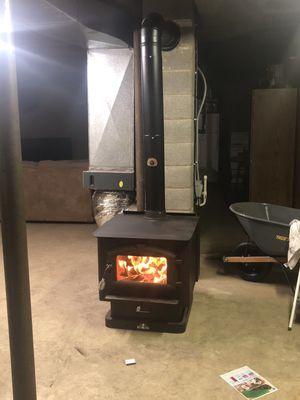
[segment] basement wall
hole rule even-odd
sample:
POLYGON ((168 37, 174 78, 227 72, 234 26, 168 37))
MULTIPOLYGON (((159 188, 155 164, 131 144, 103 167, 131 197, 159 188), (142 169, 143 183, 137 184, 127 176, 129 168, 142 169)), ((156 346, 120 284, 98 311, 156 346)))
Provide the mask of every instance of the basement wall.
POLYGON ((165 148, 165 171, 166 209, 170 212, 181 212, 190 213, 194 211, 193 165, 194 161, 194 97, 195 61, 195 38, 193 18, 194 18, 194 0, 187 0, 183 2, 179 0, 143 0, 143 15, 147 16, 150 12, 158 12, 166 19, 171 19, 178 23, 181 28, 181 39, 179 45, 173 50, 169 52, 163 52, 163 73, 165 148))
POLYGON ((178 20, 176 21, 181 27, 182 38, 178 46, 170 52, 163 52, 163 74, 164 96, 164 113, 165 141, 166 205, 167 211, 178 212, 193 212, 194 202, 193 175, 194 153, 194 93, 195 49, 195 42, 193 25, 191 20, 178 20))

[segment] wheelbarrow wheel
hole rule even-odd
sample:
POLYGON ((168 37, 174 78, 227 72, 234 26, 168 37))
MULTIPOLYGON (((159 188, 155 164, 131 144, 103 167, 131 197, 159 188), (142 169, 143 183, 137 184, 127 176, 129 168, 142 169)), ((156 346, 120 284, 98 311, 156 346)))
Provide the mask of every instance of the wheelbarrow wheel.
MULTIPOLYGON (((272 263, 239 263, 239 269, 240 275, 244 280, 254 282, 260 282, 264 280, 264 279, 269 273, 272 268, 272 263)), ((255 244, 250 242, 245 242, 238 245, 234 251, 235 256, 242 256, 246 257, 253 256, 259 256, 263 254, 255 244)))

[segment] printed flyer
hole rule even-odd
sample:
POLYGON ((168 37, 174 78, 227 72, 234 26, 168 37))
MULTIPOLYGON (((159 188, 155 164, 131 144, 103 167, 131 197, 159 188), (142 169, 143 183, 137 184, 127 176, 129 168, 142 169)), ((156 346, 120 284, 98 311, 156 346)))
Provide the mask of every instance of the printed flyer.
POLYGON ((278 389, 269 382, 247 366, 243 367, 224 374, 220 377, 247 399, 257 399, 269 394, 273 393, 278 390, 278 389))

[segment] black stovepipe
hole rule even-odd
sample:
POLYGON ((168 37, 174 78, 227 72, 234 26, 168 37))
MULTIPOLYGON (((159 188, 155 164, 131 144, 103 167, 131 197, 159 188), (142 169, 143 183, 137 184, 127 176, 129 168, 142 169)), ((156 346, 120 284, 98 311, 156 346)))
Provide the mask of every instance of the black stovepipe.
POLYGON ((164 124, 163 101, 162 60, 162 50, 171 50, 178 44, 180 37, 180 31, 177 25, 171 21, 166 22, 159 14, 151 14, 143 20, 141 30, 141 74, 142 126, 144 165, 145 213, 154 216, 159 216, 165 214, 165 184, 164 161, 164 124))

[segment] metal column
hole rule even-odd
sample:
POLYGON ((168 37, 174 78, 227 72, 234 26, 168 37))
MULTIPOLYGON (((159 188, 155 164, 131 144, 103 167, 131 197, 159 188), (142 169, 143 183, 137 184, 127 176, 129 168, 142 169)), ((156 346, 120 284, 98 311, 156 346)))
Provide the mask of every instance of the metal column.
MULTIPOLYGON (((23 194, 20 136, 18 100, 15 56, 12 46, 11 31, 0 32, 0 135, 0 177, 2 236, 6 288, 12 375, 14 400, 36 400, 36 391, 33 340, 31 310, 26 229, 23 194)), ((7 14, 10 0, 3 0, 0 5, 0 15, 7 14)))

